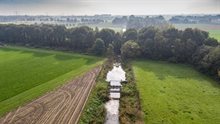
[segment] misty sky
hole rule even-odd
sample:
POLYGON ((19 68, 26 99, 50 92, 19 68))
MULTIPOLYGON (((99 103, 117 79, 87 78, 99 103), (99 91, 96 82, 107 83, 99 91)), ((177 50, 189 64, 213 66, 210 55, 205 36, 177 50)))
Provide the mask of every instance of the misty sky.
POLYGON ((87 15, 102 14, 125 15, 129 15, 133 14, 138 15, 143 15, 166 14, 220 14, 220 0, 0 0, 0 15, 15 14, 25 14, 30 15, 32 14, 37 15, 41 14, 46 15, 44 14, 53 15, 87 15))

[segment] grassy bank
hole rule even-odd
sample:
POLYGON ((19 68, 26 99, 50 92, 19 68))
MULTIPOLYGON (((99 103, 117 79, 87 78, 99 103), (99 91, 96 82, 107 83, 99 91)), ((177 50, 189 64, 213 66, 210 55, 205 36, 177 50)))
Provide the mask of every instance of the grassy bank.
POLYGON ((142 109, 144 110, 145 119, 145 123, 170 123, 187 124, 191 123, 198 124, 218 124, 220 121, 220 85, 216 82, 208 77, 194 70, 191 66, 179 64, 171 64, 166 62, 143 60, 138 61, 134 61, 133 64, 138 90, 140 91, 140 96, 142 105, 142 109))
POLYGON ((120 114, 120 123, 125 124, 132 124, 136 123, 139 124, 143 123, 143 114, 141 110, 139 95, 139 93, 136 87, 135 79, 134 76, 132 68, 130 63, 124 62, 123 65, 123 69, 125 70, 126 74, 126 79, 128 82, 123 84, 121 93, 120 106, 119 112, 120 114))
POLYGON ((108 83, 104 80, 106 80, 106 76, 108 71, 111 70, 112 66, 112 61, 108 60, 103 65, 103 67, 96 81, 96 84, 91 93, 84 109, 81 115, 81 117, 79 123, 82 124, 103 124, 105 121, 106 112, 104 104, 108 101, 108 83))
POLYGON ((32 49, 21 47, 2 47, 0 50, 0 82, 0 116, 7 112, 43 94, 48 91, 53 89, 63 84, 69 80, 84 73, 94 67, 102 63, 102 59, 100 58, 83 55, 53 51, 44 50, 38 49, 32 49))

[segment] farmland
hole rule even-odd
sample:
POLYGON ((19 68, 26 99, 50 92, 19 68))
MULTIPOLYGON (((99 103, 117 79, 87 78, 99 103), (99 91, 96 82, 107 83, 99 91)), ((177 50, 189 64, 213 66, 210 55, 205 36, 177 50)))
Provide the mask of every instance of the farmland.
POLYGON ((0 90, 1 94, 0 95, 0 115, 1 115, 10 110, 45 93, 46 92, 55 88, 76 77, 77 76, 81 75, 87 71, 98 65, 102 63, 102 59, 97 57, 93 57, 84 55, 69 53, 60 52, 45 50, 24 48, 22 47, 4 47, 0 49, 0 69, 1 67, 0 74, 0 90))
POLYGON ((33 123, 40 124, 44 123, 63 124, 71 123, 72 124, 77 123, 81 112, 90 92, 93 87, 95 83, 95 80, 101 68, 100 69, 100 66, 93 69, 82 76, 70 81, 69 83, 51 92, 47 93, 46 94, 31 102, 24 106, 17 108, 16 110, 9 113, 4 117, 0 119, 0 123, 17 123, 28 124, 33 123))
POLYGON ((185 123, 213 124, 217 124, 220 120, 220 96, 220 86, 217 82, 202 74, 193 69, 190 65, 175 64, 171 64, 166 62, 156 61, 143 60, 133 61, 133 67, 136 79, 137 86, 139 91, 143 110, 145 114, 145 123, 185 123))
POLYGON ((184 30, 186 28, 196 28, 209 32, 210 36, 215 38, 216 39, 220 42, 220 25, 208 24, 174 24, 174 25, 177 29, 184 30))

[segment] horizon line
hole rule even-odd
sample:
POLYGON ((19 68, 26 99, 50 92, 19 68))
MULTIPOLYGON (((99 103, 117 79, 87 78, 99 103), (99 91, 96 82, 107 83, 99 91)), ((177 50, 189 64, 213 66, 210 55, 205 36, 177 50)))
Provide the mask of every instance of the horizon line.
POLYGON ((185 13, 179 14, 111 14, 108 13, 104 14, 0 14, 0 16, 91 16, 104 15, 119 16, 132 16, 130 15, 139 16, 164 16, 162 15, 166 16, 181 15, 220 15, 220 13, 195 13, 189 14, 185 13))

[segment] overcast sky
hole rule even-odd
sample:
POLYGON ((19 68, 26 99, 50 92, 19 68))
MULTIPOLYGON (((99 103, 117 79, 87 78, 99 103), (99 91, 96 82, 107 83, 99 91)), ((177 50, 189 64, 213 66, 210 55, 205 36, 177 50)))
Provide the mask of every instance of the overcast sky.
POLYGON ((220 14, 220 0, 0 0, 0 15, 17 14, 24 15, 22 14, 33 15, 45 14, 52 15, 87 15, 102 14, 125 15, 129 15, 133 14, 138 15, 144 15, 167 14, 220 14))

